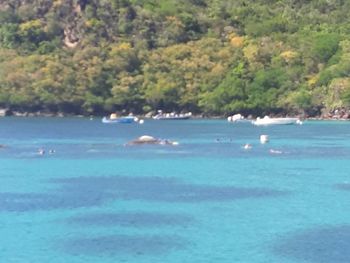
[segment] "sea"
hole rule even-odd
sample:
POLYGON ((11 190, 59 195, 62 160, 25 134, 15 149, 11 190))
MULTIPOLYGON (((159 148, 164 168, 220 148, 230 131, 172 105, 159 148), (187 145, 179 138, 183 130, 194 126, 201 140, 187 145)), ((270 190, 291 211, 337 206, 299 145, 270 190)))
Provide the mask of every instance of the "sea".
POLYGON ((190 120, 145 120, 144 124, 103 124, 100 118, 35 118, 3 117, 0 121, 0 263, 114 263, 118 262, 139 263, 214 263, 350 263, 350 121, 306 121, 301 125, 282 125, 258 127, 248 122, 230 123, 225 120, 196 119, 190 120), (125 145, 142 134, 178 142, 178 145, 125 145), (269 142, 261 145, 259 137, 268 134, 269 142), (252 147, 245 149, 247 143, 252 147))

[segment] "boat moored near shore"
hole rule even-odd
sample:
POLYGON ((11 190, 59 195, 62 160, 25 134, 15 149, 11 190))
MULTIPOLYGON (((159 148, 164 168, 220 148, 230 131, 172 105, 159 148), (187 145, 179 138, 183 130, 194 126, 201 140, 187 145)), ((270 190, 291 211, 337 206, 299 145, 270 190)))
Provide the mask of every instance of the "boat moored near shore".
POLYGON ((103 117, 102 119, 102 123, 111 124, 118 123, 122 123, 124 124, 129 123, 133 123, 138 122, 138 118, 134 116, 131 115, 127 116, 123 116, 119 117, 114 113, 113 113, 109 116, 111 117, 103 117))
POLYGON ((291 117, 269 118, 271 117, 266 116, 263 118, 259 118, 259 117, 251 123, 257 126, 278 125, 283 125, 298 124, 302 124, 301 120, 299 118, 291 117))
POLYGON ((191 112, 186 113, 182 113, 178 114, 174 112, 170 113, 163 113, 162 111, 158 111, 158 114, 152 117, 153 119, 158 120, 185 120, 191 118, 192 114, 191 112))

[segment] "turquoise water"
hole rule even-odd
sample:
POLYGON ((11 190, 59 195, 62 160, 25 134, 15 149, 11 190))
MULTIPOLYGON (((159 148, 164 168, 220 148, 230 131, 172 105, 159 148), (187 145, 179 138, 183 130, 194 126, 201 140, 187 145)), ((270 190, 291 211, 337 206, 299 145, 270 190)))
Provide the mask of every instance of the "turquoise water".
POLYGON ((231 124, 223 120, 147 121, 142 125, 108 125, 82 118, 1 118, 0 123, 0 144, 7 146, 0 149, 0 262, 50 262, 54 263, 123 262, 141 263, 146 262, 242 262, 263 263, 331 262, 350 263, 349 245, 350 241, 350 161, 350 122, 306 122, 300 126, 256 127, 247 123, 231 124), (144 134, 179 141, 179 146, 123 146, 126 142, 144 134), (261 145, 258 138, 262 134, 269 134, 269 144, 261 145), (246 143, 252 144, 252 149, 246 151, 241 147, 246 143), (38 148, 46 149, 46 154, 38 155, 38 148), (50 149, 56 150, 53 154, 48 154, 50 149), (271 153, 270 148, 281 153, 271 153))

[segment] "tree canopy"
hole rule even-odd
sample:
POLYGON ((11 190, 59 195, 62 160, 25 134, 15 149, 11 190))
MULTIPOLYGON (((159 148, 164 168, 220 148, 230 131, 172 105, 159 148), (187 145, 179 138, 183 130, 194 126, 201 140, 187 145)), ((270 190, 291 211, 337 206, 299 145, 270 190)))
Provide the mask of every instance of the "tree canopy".
POLYGON ((0 3, 0 106, 19 111, 42 111, 81 114, 100 114, 113 111, 131 111, 135 113, 144 113, 161 109, 168 111, 190 111, 197 113, 226 115, 238 112, 255 115, 270 114, 295 114, 318 115, 323 111, 350 107, 350 2, 343 0, 279 0, 119 0, 65 0, 45 1, 5 0, 0 3))

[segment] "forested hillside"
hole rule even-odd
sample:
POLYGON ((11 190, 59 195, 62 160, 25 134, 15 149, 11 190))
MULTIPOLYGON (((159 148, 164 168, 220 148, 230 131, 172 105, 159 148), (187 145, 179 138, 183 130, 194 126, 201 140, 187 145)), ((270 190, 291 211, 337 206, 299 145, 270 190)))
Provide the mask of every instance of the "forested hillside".
POLYGON ((339 108, 350 106, 350 1, 344 0, 55 0, 2 0, 0 4, 0 107, 21 111, 60 112, 78 114, 101 114, 106 112, 127 110, 136 113, 144 113, 159 109, 211 114, 226 114, 237 113, 258 115, 269 114, 304 114, 313 116, 339 108))

